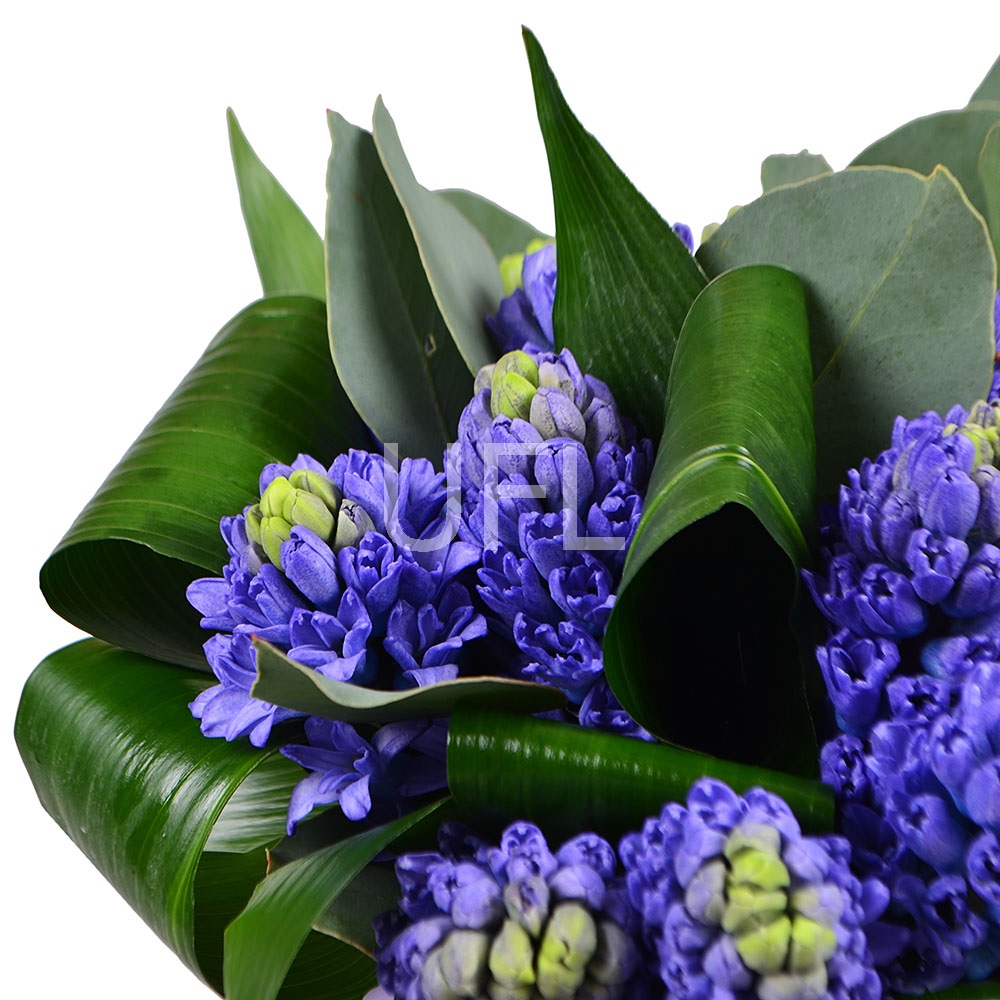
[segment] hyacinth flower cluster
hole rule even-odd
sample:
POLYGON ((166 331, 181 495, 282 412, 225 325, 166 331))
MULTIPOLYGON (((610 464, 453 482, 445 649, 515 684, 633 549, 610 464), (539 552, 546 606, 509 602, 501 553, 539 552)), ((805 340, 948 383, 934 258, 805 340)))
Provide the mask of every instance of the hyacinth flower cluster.
POLYGON ((893 900, 881 928, 885 980, 895 989, 912 992, 988 975, 1000 965, 1000 548, 1000 436, 997 404, 979 403, 969 413, 957 406, 943 418, 935 413, 896 422, 890 448, 850 473, 825 543, 825 574, 806 576, 816 602, 831 623, 831 635, 816 652, 840 733, 822 749, 822 775, 841 795, 843 828, 855 845, 856 861, 891 885, 893 900))
POLYGON ((445 825, 439 852, 401 856, 395 865, 403 896, 397 908, 376 920, 378 978, 387 995, 404 1000, 452 1000, 456 997, 489 997, 493 1000, 612 1000, 619 997, 731 998, 735 1000, 878 999, 883 991, 866 938, 866 926, 886 907, 886 888, 874 879, 862 884, 849 870, 850 845, 840 837, 805 837, 783 799, 757 788, 740 797, 722 782, 705 778, 691 787, 686 806, 674 802, 621 841, 618 856, 607 842, 593 834, 581 834, 551 853, 540 831, 528 822, 511 825, 495 848, 445 825))
MULTIPOLYGON (((256 747, 267 743, 273 727, 297 714, 253 697, 249 692, 256 675, 255 638, 274 644, 293 660, 337 681, 389 689, 414 687, 458 677, 466 660, 466 645, 486 634, 486 624, 461 578, 479 559, 479 549, 456 538, 447 485, 428 460, 403 460, 398 470, 385 458, 362 450, 339 456, 329 469, 305 455, 289 465, 269 464, 260 476, 260 501, 221 523, 230 558, 221 578, 198 579, 188 587, 188 600, 203 614, 202 625, 215 633, 205 644, 206 656, 218 683, 204 691, 190 706, 205 735, 235 739, 246 735, 256 747)), ((316 806, 339 802, 348 818, 378 817, 402 799, 445 788, 443 720, 397 722, 365 735, 347 723, 311 718, 304 723, 308 744, 284 746, 283 753, 312 772, 294 791, 289 813, 289 830, 316 806)))

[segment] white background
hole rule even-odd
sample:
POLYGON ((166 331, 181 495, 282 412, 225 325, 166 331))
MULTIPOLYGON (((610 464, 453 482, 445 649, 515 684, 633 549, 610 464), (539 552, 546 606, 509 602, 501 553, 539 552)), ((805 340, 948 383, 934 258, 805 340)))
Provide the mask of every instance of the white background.
POLYGON ((8 5, 0 23, 0 220, 3 351, 3 604, 3 902, 14 926, 4 930, 3 992, 20 997, 193 998, 211 995, 150 932, 39 808, 10 736, 19 689, 36 661, 80 634, 51 614, 37 590, 37 571, 72 519, 224 321, 259 294, 229 162, 224 110, 233 105, 252 144, 320 229, 323 217, 327 106, 364 125, 377 94, 384 95, 418 178, 429 187, 462 186, 481 192, 551 232, 553 221, 543 147, 537 129, 519 26, 526 22, 540 38, 572 108, 664 216, 700 228, 758 194, 758 164, 766 154, 810 148, 841 168, 868 143, 912 117, 963 104, 1000 51, 1000 6, 950 1, 923 15, 913 3, 722 3, 691 5, 616 3, 368 3, 328 3, 24 4, 8 5))

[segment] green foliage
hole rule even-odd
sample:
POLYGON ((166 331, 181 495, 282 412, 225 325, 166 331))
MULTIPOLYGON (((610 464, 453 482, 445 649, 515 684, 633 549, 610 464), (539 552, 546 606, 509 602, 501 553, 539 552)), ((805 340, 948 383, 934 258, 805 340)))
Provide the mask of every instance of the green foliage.
POLYGON ((808 179, 832 172, 832 168, 823 156, 803 151, 797 154, 774 154, 766 158, 761 164, 761 182, 763 191, 767 191, 775 187, 808 179))
MULTIPOLYGON (((505 255, 523 252, 533 240, 549 240, 548 236, 542 233, 529 223, 484 197, 468 191, 459 189, 449 189, 436 192, 461 212, 479 231, 490 246, 498 263, 505 255)), ((495 309, 495 302, 490 309, 495 309)))

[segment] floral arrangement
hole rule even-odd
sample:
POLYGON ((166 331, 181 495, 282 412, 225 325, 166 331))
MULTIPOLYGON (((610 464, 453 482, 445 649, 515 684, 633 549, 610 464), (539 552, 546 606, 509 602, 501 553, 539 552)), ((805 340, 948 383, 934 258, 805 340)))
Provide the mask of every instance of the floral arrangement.
POLYGON ((47 657, 26 684, 15 735, 42 804, 191 970, 231 1000, 328 996, 350 1000, 612 1000, 616 998, 865 1000, 947 990, 948 997, 996 997, 1000 947, 1000 354, 1000 61, 965 107, 906 124, 835 173, 819 155, 770 156, 762 168, 763 195, 696 240, 684 224, 664 222, 572 114, 534 36, 524 33, 557 214, 554 239, 476 194, 422 188, 379 101, 368 133, 331 112, 327 226, 322 240, 229 120, 239 194, 264 293, 223 329, 86 507, 42 569, 41 586, 54 610, 95 636, 47 657))

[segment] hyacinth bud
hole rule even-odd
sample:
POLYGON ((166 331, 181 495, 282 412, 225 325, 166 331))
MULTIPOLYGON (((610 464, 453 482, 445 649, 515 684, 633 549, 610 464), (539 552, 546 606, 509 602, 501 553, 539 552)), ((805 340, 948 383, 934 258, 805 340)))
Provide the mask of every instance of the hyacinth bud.
POLYGON ((289 477, 276 476, 263 492, 260 503, 246 510, 247 539, 262 550, 270 563, 282 569, 281 546, 291 538, 291 529, 297 526, 307 528, 323 541, 328 541, 334 536, 338 509, 341 503, 341 493, 329 477, 311 470, 298 469, 292 472, 289 477))
POLYGON ((493 417, 504 415, 512 419, 518 418, 529 420, 531 401, 538 387, 538 366, 528 354, 522 351, 512 351, 502 356, 494 366, 491 381, 491 407, 493 417))
POLYGON ((358 547, 366 532, 375 530, 375 525, 372 519, 365 509, 358 503, 345 499, 340 505, 333 542, 333 549, 337 552, 349 546, 358 547))
POLYGON ((586 439, 587 427, 582 414, 573 401, 561 388, 540 386, 530 401, 529 418, 531 423, 545 439, 560 437, 572 438, 582 443, 586 439))

